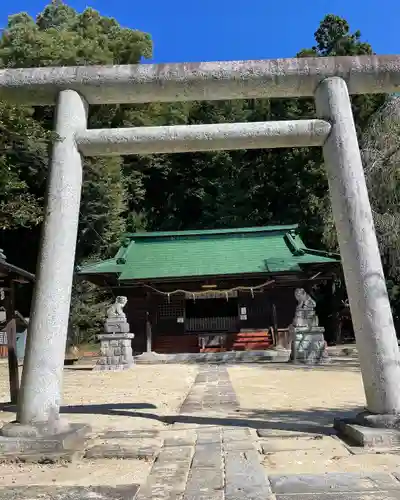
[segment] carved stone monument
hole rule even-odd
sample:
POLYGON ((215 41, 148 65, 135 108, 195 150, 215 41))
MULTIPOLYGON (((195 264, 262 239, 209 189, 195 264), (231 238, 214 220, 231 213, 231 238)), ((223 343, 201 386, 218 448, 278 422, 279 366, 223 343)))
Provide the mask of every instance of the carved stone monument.
POLYGON ((105 333, 98 335, 101 345, 101 356, 93 370, 100 371, 119 371, 127 369, 134 365, 134 359, 132 353, 131 342, 135 335, 129 332, 130 327, 123 309, 127 302, 127 298, 122 296, 118 296, 113 304, 107 310, 107 317, 104 325, 105 333))
POLYGON ((295 290, 295 296, 298 303, 296 308, 294 320, 289 328, 292 348, 292 360, 308 364, 317 364, 329 361, 326 349, 326 343, 324 337, 324 328, 319 326, 319 321, 315 311, 316 304, 314 300, 308 295, 304 289, 299 288, 295 290))

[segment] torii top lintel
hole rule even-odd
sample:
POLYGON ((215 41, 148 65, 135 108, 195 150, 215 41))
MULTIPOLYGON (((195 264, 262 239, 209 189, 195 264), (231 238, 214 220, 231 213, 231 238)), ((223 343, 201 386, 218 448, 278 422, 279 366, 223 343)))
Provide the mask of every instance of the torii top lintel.
POLYGON ((50 105, 55 104, 58 91, 68 89, 76 90, 84 96, 89 104, 137 103, 159 101, 165 102, 199 100, 237 99, 270 97, 275 98, 312 96, 321 80, 335 76, 342 77, 347 83, 350 94, 381 93, 389 93, 399 91, 400 85, 400 56, 366 56, 353 57, 334 57, 275 59, 267 60, 165 64, 148 64, 109 66, 51 67, 35 68, 5 69, 0 70, 0 99, 27 105, 50 105))

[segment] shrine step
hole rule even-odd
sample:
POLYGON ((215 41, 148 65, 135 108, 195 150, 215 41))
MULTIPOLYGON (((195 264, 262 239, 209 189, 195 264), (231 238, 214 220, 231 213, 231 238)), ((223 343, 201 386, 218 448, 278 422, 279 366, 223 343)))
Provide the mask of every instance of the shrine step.
POLYGON ((189 364, 216 363, 220 364, 251 363, 285 363, 289 361, 290 355, 290 350, 282 349, 266 349, 268 350, 246 351, 237 351, 197 353, 166 354, 146 353, 135 357, 136 364, 174 364, 178 363, 189 364))
POLYGON ((248 351, 255 350, 253 351, 268 349, 272 347, 272 343, 247 343, 245 344, 237 344, 232 346, 232 350, 237 351, 241 350, 244 351, 248 351))

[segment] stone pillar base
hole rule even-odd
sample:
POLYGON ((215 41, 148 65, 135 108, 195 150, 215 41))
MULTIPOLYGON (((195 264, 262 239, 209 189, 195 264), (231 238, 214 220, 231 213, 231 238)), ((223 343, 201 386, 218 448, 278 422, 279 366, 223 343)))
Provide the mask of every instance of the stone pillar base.
POLYGON ((24 425, 16 422, 13 422, 5 425, 0 431, 0 460, 7 461, 11 461, 20 460, 26 462, 56 462, 61 460, 72 461, 73 459, 82 457, 84 453, 86 445, 86 437, 91 431, 90 426, 85 424, 68 424, 65 422, 60 426, 55 427, 47 423, 39 424, 24 425))
POLYGON ((101 343, 101 356, 94 368, 95 371, 122 371, 131 368, 134 364, 134 360, 132 352, 131 342, 134 337, 134 333, 119 333, 109 334, 105 333, 97 336, 101 343))
POLYGON ((325 331, 323 327, 298 327, 290 326, 289 329, 290 337, 292 340, 292 349, 291 360, 306 364, 314 365, 328 362, 329 361, 324 334, 325 331))
POLYGON ((334 420, 334 428, 338 431, 339 435, 351 444, 368 448, 383 448, 387 449, 394 448, 398 449, 400 445, 400 415, 388 414, 373 414, 366 411, 357 415, 353 418, 337 419, 334 420))

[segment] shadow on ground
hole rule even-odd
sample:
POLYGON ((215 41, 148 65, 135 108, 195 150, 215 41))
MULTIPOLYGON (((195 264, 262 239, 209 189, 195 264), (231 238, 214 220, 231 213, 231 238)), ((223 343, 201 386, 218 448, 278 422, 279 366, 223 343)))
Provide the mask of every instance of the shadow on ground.
MULTIPOLYGON (((143 410, 148 409, 153 410, 157 408, 155 405, 147 403, 105 403, 107 404, 89 405, 72 405, 62 406, 60 410, 62 414, 82 414, 105 415, 113 415, 130 416, 134 417, 139 415, 130 410, 143 410)), ((6 403, 4 404, 0 404, 0 410, 6 412, 16 412, 17 410, 16 406, 6 403)))
MULTIPOLYGON (((228 367, 233 367, 244 366, 262 368, 266 370, 307 371, 305 370, 322 371, 354 371, 358 372, 360 369, 358 359, 353 357, 330 357, 328 363, 319 365, 306 365, 301 363, 295 364, 291 362, 267 362, 264 360, 254 360, 250 362, 226 362, 222 363, 218 360, 214 361, 210 359, 205 362, 192 362, 188 361, 172 363, 153 362, 148 364, 160 365, 177 364, 194 364, 200 367, 207 365, 216 365, 228 367)), ((93 371, 94 363, 92 360, 85 360, 85 365, 78 364, 64 367, 64 371, 93 371), (91 363, 89 367, 86 363, 91 363)))
MULTIPOLYGON (((335 433, 332 426, 334 418, 343 418, 350 417, 362 410, 358 407, 348 409, 338 408, 333 409, 319 408, 313 408, 301 411, 285 410, 237 410, 237 416, 233 415, 226 416, 214 415, 210 416, 202 415, 174 415, 161 417, 166 423, 187 424, 217 426, 247 427, 255 429, 261 429, 279 431, 288 431, 302 433, 314 433, 330 435, 335 433)), ((153 416, 147 415, 147 418, 153 418, 153 416)), ((146 419, 146 414, 142 416, 146 419)))
POLYGON ((134 416, 137 414, 131 411, 134 410, 140 410, 151 409, 153 410, 157 408, 155 405, 146 403, 112 403, 108 404, 82 405, 69 405, 61 407, 61 413, 66 414, 84 414, 107 415, 119 415, 123 414, 129 416, 134 416))
MULTIPOLYGON (((310 370, 314 371, 332 372, 341 371, 349 371, 360 372, 360 366, 357 359, 349 358, 340 359, 330 358, 329 363, 318 365, 293 364, 292 362, 284 363, 257 363, 259 362, 251 363, 242 363, 241 366, 249 366, 247 367, 255 366, 259 369, 274 371, 276 370, 295 371, 306 371, 310 370)), ((233 368, 238 365, 232 364, 233 368)))
POLYGON ((202 414, 182 414, 162 415, 152 412, 137 411, 141 409, 154 409, 154 405, 146 404, 120 404, 66 406, 61 409, 63 414, 89 414, 123 416, 153 420, 167 424, 176 424, 236 427, 247 427, 257 429, 263 429, 298 432, 303 433, 316 433, 329 435, 334 433, 332 426, 334 418, 343 418, 352 416, 363 408, 355 407, 349 409, 337 408, 328 409, 324 408, 313 408, 301 411, 285 410, 280 411, 251 409, 241 410, 224 415, 220 410, 217 415, 213 410, 208 411, 212 415, 202 414))
MULTIPOLYGON (((167 424, 175 424, 236 427, 247 427, 255 429, 266 429, 278 431, 287 431, 303 433, 316 433, 329 435, 334 433, 332 426, 334 418, 342 418, 351 417, 364 409, 359 407, 343 408, 311 408, 304 410, 295 410, 241 409, 234 411, 230 410, 225 413, 221 410, 205 409, 204 413, 190 414, 174 414, 166 415, 158 414, 152 411, 140 411, 144 410, 156 410, 156 405, 145 403, 107 403, 92 405, 68 405, 61 408, 61 414, 85 414, 115 416, 119 416, 152 420, 167 424)), ((0 410, 7 412, 16 412, 16 407, 8 404, 0 406, 0 410)))

